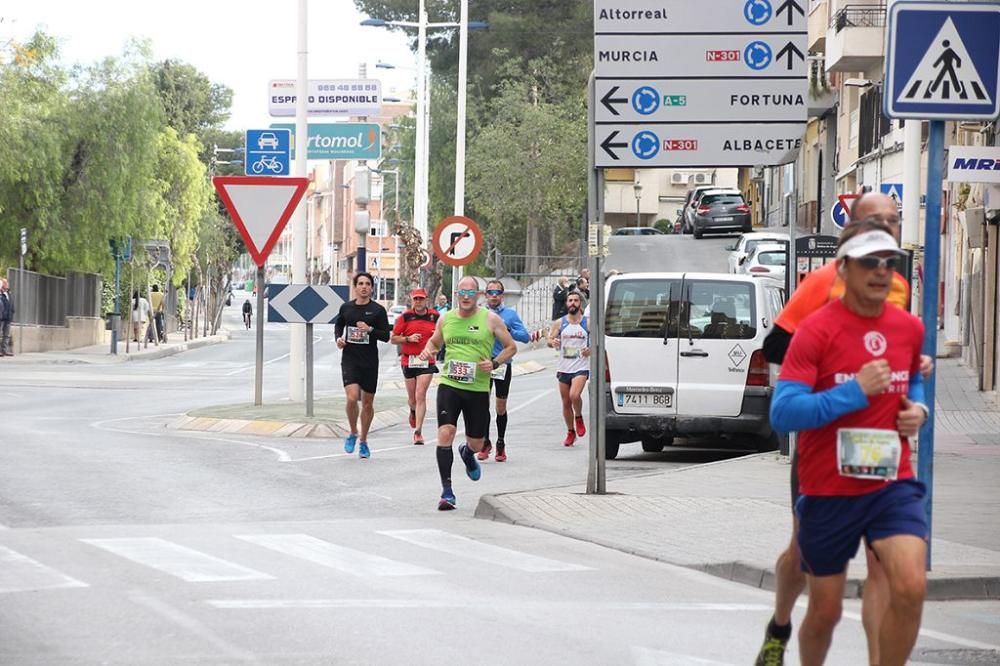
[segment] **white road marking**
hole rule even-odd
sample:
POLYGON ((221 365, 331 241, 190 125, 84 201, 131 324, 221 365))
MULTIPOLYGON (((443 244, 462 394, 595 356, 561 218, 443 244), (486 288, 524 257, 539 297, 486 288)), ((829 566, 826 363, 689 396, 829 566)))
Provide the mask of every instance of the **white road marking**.
POLYGON ((87 584, 73 578, 6 547, 0 546, 0 593, 88 587, 87 584))
MULTIPOLYGON (((250 365, 244 366, 225 374, 225 376, 233 376, 256 368, 256 364, 252 364, 250 365)), ((266 361, 262 365, 266 366, 289 357, 291 353, 287 353, 266 361)))
POLYGON ((80 539, 81 541, 102 549, 129 560, 164 572, 188 582, 210 582, 256 580, 272 580, 272 576, 186 547, 160 538, 139 538, 80 539))
POLYGON ((633 611, 654 612, 769 612, 772 606, 764 604, 681 603, 639 602, 551 602, 527 600, 523 602, 511 601, 498 602, 492 598, 472 601, 423 599, 217 599, 204 601, 214 608, 246 610, 251 609, 370 609, 479 608, 521 610, 563 610, 572 611, 587 610, 611 612, 633 611))
POLYGON ((726 662, 656 649, 633 646, 632 652, 635 659, 634 663, 638 666, 733 666, 730 662, 726 662))
MULTIPOLYGON (((287 462, 300 462, 324 459, 348 457, 346 458, 356 457, 358 453, 353 453, 349 454, 345 452, 338 453, 291 459, 287 462)), ((390 451, 409 449, 414 449, 416 445, 410 444, 409 445, 393 447, 379 448, 371 448, 372 454, 390 451)))
POLYGON ((161 600, 146 594, 134 592, 129 594, 130 600, 141 605, 181 627, 209 643, 222 652, 228 657, 242 661, 253 662, 258 662, 256 656, 229 643, 210 631, 194 618, 168 605, 161 600))
POLYGON ((440 572, 341 546, 304 534, 259 534, 255 535, 237 535, 236 538, 285 554, 356 576, 402 576, 439 574, 440 572))
MULTIPOLYGON (((1000 645, 985 643, 971 639, 968 639, 950 634, 925 628, 919 629, 919 635, 932 639, 950 643, 972 649, 991 650, 1000 651, 1000 645)), ((861 615, 856 613, 844 611, 842 616, 860 622, 862 621, 861 615)), ((796 604, 804 606, 806 604, 796 604)))
POLYGON ((382 530, 377 533, 422 547, 456 556, 468 558, 480 563, 486 563, 532 573, 593 570, 589 567, 550 559, 478 541, 462 536, 435 529, 382 530))

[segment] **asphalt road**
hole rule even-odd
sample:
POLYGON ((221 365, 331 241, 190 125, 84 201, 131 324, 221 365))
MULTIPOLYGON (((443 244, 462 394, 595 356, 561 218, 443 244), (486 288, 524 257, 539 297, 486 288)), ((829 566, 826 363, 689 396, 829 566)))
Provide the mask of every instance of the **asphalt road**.
MULTIPOLYGON (((366 461, 344 454, 340 442, 181 432, 165 428, 174 417, 193 408, 250 401, 252 394, 254 335, 240 328, 240 291, 225 320, 234 333, 229 342, 158 360, 101 366, 71 365, 10 366, 2 368, 0 462, 0 664, 426 664, 479 662, 485 664, 742 664, 751 661, 770 611, 770 593, 566 538, 471 518, 480 494, 579 483, 586 477, 586 440, 571 449, 561 446, 563 430, 553 370, 515 378, 509 408, 508 463, 484 463, 483 479, 474 484, 455 466, 456 513, 435 510, 439 487, 432 446, 413 447, 406 426, 379 431, 370 438, 374 457, 366 461)), ((711 441, 645 455, 636 443, 624 446, 619 460, 608 463, 609 479, 742 455, 711 441)), ((287 331, 271 325, 266 332, 265 401, 281 400, 287 393, 287 331)), ((709 262, 725 269, 724 240, 677 237, 671 262, 709 262)), ((316 387, 319 394, 339 393, 338 357, 328 329, 316 337, 316 387)), ((929 606, 928 617, 955 636, 966 630, 963 616, 987 613, 996 606, 929 606)), ((853 664, 863 652, 860 626, 846 619, 830 663, 853 664)), ((383 371, 387 381, 399 377, 392 347, 384 348, 383 371)), ((525 354, 551 364, 548 351, 525 354)), ((930 647, 955 647, 955 643, 930 641, 930 647)))

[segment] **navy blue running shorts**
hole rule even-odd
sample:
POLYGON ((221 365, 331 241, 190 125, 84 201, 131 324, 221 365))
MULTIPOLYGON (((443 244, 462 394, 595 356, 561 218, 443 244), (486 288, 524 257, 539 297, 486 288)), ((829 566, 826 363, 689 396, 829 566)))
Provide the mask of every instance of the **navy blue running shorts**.
POLYGON ((798 542, 801 554, 801 571, 814 576, 828 576, 844 573, 848 563, 857 553, 862 536, 870 545, 880 539, 901 535, 911 535, 927 540, 928 532, 924 501, 926 493, 925 485, 914 478, 889 483, 886 487, 868 494, 856 496, 800 496, 795 506, 799 522, 798 542))

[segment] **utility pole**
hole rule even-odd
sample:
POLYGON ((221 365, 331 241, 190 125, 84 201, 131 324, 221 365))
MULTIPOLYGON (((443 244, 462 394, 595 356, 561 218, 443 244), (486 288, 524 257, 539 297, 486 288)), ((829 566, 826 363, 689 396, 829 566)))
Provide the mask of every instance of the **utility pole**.
MULTIPOLYGON (((298 0, 298 14, 297 61, 298 65, 296 90, 295 175, 303 178, 307 176, 308 141, 307 106, 308 90, 307 11, 308 0, 298 0)), ((289 325, 289 398, 293 401, 304 401, 304 364, 305 324, 293 323, 289 325)), ((303 284, 306 280, 306 238, 307 230, 304 201, 300 201, 292 217, 292 284, 303 284)))

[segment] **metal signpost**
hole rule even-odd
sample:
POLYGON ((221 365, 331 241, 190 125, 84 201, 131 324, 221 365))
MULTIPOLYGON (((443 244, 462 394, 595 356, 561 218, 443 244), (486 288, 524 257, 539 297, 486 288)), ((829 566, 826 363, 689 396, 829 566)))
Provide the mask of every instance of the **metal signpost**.
POLYGON ((292 150, 291 143, 292 131, 285 128, 273 128, 271 129, 251 129, 246 131, 245 136, 246 155, 244 160, 245 174, 251 175, 286 176, 290 174, 290 163, 292 150))
MULTIPOLYGON (((374 116, 380 113, 382 101, 380 80, 360 79, 358 80, 309 80, 308 85, 307 110, 308 115, 351 116, 374 116)), ((270 80, 269 85, 269 114, 274 117, 296 116, 296 80, 270 80)))
POLYGON ((298 178, 251 176, 220 176, 213 179, 213 183, 245 243, 249 253, 258 267, 256 276, 257 302, 256 357, 255 372, 255 406, 262 406, 262 388, 265 261, 308 187, 308 178, 298 178))
MULTIPOLYGON (((374 123, 362 123, 310 123, 308 127, 307 150, 307 160, 378 160, 381 156, 381 126, 374 123)), ((286 129, 292 131, 292 145, 291 158, 295 159, 295 125, 288 123, 271 124, 273 129, 286 129)))
POLYGON ((709 6, 687 0, 594 0, 594 67, 590 88, 588 132, 591 173, 588 184, 588 250, 592 257, 590 449, 587 492, 606 492, 604 411, 606 407, 604 336, 604 260, 608 231, 603 219, 604 168, 639 168, 771 166, 794 162, 799 152, 807 122, 808 93, 806 9, 798 0, 717 0, 709 6))
POLYGON ((349 299, 350 289, 347 285, 340 286, 328 285, 317 286, 309 285, 272 285, 267 286, 268 298, 267 321, 281 323, 305 323, 306 341, 305 355, 306 361, 306 391, 305 395, 306 415, 311 418, 314 414, 314 397, 313 324, 335 324, 341 305, 349 299))
MULTIPOLYGON (((23 290, 27 283, 24 277, 24 258, 27 252, 27 228, 20 228, 20 235, 19 274, 19 287, 23 290)), ((24 307, 16 309, 18 324, 18 353, 23 354, 24 322, 24 307)), ((22 303, 26 303, 27 299, 22 296, 22 303)))
MULTIPOLYGON (((941 204, 944 155, 944 120, 994 120, 1000 112, 1000 5, 977 3, 937 3, 900 0, 889 8, 885 61, 884 112, 889 118, 929 120, 924 253, 924 281, 922 314, 925 330, 923 353, 936 358, 937 345, 941 204)), ((925 400, 930 409, 929 417, 919 433, 918 476, 927 486, 926 503, 928 526, 932 530, 935 378, 933 373, 925 383, 925 400)), ((928 538, 927 569, 931 568, 932 540, 928 538)))

